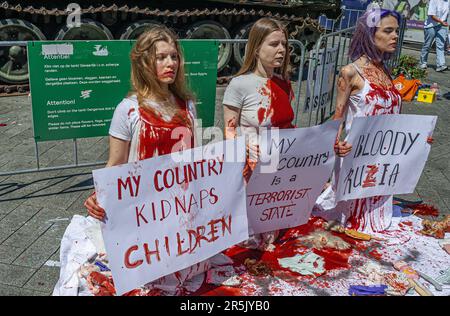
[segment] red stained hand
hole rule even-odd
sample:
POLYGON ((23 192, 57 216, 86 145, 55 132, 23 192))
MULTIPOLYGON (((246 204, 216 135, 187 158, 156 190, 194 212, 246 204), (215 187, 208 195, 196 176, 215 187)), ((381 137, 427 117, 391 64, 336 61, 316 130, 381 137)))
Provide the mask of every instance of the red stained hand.
POLYGON ((84 203, 84 205, 88 211, 88 213, 90 216, 95 218, 99 220, 103 220, 105 213, 104 209, 100 207, 96 198, 96 193, 94 192, 88 197, 84 203))
POLYGON ((344 157, 350 153, 352 149, 352 145, 348 143, 345 141, 336 141, 335 145, 334 146, 335 153, 340 157, 344 157))

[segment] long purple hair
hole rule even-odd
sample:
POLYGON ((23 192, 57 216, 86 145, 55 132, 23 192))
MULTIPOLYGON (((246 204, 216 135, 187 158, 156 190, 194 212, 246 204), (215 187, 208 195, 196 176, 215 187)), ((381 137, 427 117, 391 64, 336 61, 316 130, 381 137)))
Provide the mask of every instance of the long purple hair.
POLYGON ((392 53, 383 53, 378 50, 375 45, 374 38, 377 28, 377 26, 382 19, 389 16, 395 17, 400 25, 401 21, 401 15, 395 11, 376 8, 369 10, 358 19, 356 28, 349 47, 349 56, 353 62, 363 55, 365 55, 371 59, 380 62, 386 61, 392 57, 392 53))

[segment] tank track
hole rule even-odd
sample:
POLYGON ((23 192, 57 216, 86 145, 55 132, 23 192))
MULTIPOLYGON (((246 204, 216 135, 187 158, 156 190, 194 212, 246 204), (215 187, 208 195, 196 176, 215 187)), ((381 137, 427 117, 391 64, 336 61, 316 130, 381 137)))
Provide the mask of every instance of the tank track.
MULTIPOLYGON (((119 18, 130 15, 144 19, 156 19, 166 24, 172 24, 176 27, 179 24, 184 26, 200 18, 205 18, 220 21, 226 27, 232 27, 235 20, 241 23, 245 21, 254 21, 261 17, 271 17, 285 22, 289 24, 290 37, 298 39, 298 35, 301 34, 303 29, 307 27, 311 29, 316 30, 320 33, 324 31, 317 20, 310 17, 303 17, 288 13, 272 12, 269 7, 265 8, 226 8, 174 9, 160 9, 156 8, 140 7, 136 5, 120 5, 115 4, 107 5, 103 4, 99 6, 92 6, 81 8, 80 14, 87 16, 101 16, 104 14, 111 14, 119 18)), ((45 23, 49 23, 49 21, 55 19, 60 22, 65 20, 68 13, 64 9, 56 8, 49 9, 43 6, 39 6, 14 4, 10 1, 0 1, 0 12, 4 10, 6 18, 10 18, 9 16, 19 19, 26 16, 31 16, 31 22, 35 24, 38 19, 44 19, 45 23)), ((27 84, 9 84, 0 82, 0 94, 16 93, 20 90, 26 89, 27 84)), ((218 80, 218 84, 223 84, 228 82, 230 78, 229 74, 219 74, 218 80)))
MULTIPOLYGON (((93 14, 115 12, 138 14, 150 16, 163 17, 169 19, 174 17, 178 18, 183 17, 193 17, 217 15, 218 16, 244 16, 261 17, 265 16, 287 21, 302 22, 309 18, 297 17, 299 16, 285 14, 273 13, 267 10, 241 9, 217 9, 172 10, 166 10, 143 8, 137 6, 129 7, 127 4, 120 7, 115 4, 109 6, 102 5, 99 7, 90 6, 87 8, 81 9, 81 14, 93 14)), ((55 8, 50 10, 43 7, 40 8, 36 8, 31 5, 23 7, 20 5, 13 5, 8 3, 8 1, 5 1, 0 4, 0 8, 17 12, 42 15, 61 16, 67 16, 67 11, 55 8)))
POLYGON ((30 87, 29 89, 29 84, 0 84, 0 97, 7 96, 12 96, 25 95, 29 93, 30 87))

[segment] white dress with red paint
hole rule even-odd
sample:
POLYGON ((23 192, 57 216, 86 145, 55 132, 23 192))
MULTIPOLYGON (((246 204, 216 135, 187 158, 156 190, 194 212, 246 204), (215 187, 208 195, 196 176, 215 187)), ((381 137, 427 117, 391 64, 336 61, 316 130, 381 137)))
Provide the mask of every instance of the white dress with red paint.
MULTIPOLYGON (((328 220, 339 220, 349 228, 368 233, 373 232, 380 232, 386 230, 391 224, 393 208, 393 196, 379 196, 336 202, 336 186, 338 182, 339 171, 342 164, 342 158, 337 158, 331 185, 319 196, 314 210, 313 215, 322 217, 328 220)), ((350 96, 348 103, 348 109, 345 124, 345 129, 348 136, 354 117, 360 117, 378 115, 399 114, 401 107, 401 97, 399 93, 393 85, 387 89, 381 87, 367 80, 357 65, 352 64, 356 71, 364 80, 364 86, 359 93, 350 96)))

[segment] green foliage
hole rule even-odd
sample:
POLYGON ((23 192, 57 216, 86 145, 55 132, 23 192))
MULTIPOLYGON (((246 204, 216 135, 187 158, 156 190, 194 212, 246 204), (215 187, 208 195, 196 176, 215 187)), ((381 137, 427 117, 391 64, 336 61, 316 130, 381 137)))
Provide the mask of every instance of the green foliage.
POLYGON ((426 70, 424 69, 420 69, 418 65, 418 60, 414 57, 407 55, 402 55, 399 60, 398 66, 396 67, 392 70, 392 74, 396 77, 401 74, 402 74, 408 79, 417 79, 422 80, 426 78, 427 74, 426 70))

